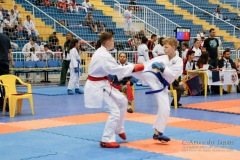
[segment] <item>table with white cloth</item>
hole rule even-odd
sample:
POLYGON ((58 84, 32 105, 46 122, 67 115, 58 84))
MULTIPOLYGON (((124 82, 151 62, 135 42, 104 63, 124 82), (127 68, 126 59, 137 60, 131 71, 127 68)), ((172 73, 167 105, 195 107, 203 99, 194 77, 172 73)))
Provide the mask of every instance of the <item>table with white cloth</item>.
POLYGON ((204 95, 207 96, 207 85, 215 85, 220 86, 220 95, 224 94, 223 93, 223 85, 227 85, 227 90, 230 94, 232 87, 232 85, 238 85, 239 81, 238 79, 238 75, 236 71, 237 70, 225 70, 219 71, 219 81, 215 82, 212 81, 212 71, 210 70, 205 71, 203 70, 188 70, 187 73, 188 77, 191 74, 197 74, 202 76, 202 80, 204 88, 204 95))
POLYGON ((222 95, 223 89, 223 85, 227 85, 227 90, 230 94, 232 87, 232 85, 238 85, 239 81, 238 79, 238 75, 236 71, 237 70, 221 70, 223 71, 219 71, 219 81, 213 82, 212 75, 212 71, 207 71, 208 81, 208 85, 215 85, 220 86, 220 95, 222 95))

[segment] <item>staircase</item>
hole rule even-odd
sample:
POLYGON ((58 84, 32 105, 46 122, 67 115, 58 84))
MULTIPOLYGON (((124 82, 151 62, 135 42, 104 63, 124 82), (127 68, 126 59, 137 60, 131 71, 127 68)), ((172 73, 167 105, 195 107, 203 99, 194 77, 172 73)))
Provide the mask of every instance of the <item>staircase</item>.
POLYGON ((236 36, 232 36, 224 30, 220 30, 216 25, 212 25, 205 20, 203 20, 196 16, 191 14, 191 13, 186 10, 182 9, 176 5, 175 6, 167 0, 156 0, 156 3, 159 4, 163 5, 167 8, 165 9, 174 10, 174 13, 178 15, 183 15, 183 18, 187 20, 191 20, 194 19, 192 24, 201 25, 204 30, 209 30, 211 28, 215 28, 216 31, 218 36, 222 36, 224 41, 227 42, 234 42, 234 46, 236 47, 240 45, 240 41, 236 36))

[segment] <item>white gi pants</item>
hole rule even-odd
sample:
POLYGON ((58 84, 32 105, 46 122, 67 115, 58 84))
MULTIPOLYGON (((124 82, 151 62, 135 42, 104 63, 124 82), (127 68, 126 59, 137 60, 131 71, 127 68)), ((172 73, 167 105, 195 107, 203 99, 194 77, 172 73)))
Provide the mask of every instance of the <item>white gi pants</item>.
POLYGON ((33 33, 31 32, 34 32, 36 36, 39 36, 39 32, 35 29, 33 29, 33 31, 27 28, 26 29, 28 33, 28 37, 29 36, 33 33))
POLYGON ((68 89, 72 90, 80 88, 79 87, 79 83, 80 73, 75 73, 75 72, 74 68, 70 68, 70 77, 68 85, 68 89))
POLYGON ((107 121, 105 126, 104 131, 102 138, 102 142, 116 142, 116 134, 120 134, 124 132, 124 123, 125 121, 128 104, 127 98, 119 91, 113 87, 112 87, 110 96, 108 91, 104 91, 104 107, 107 107, 107 111, 109 115, 109 117, 107 121))
MULTIPOLYGON (((162 91, 157 93, 153 93, 156 98, 158 106, 158 110, 156 119, 152 127, 162 133, 164 132, 167 122, 168 118, 170 114, 170 106, 168 93, 168 89, 167 88, 162 91)), ((142 81, 144 81, 148 83, 152 90, 157 90, 161 89, 163 85, 161 83, 158 79, 153 73, 145 72, 135 72, 131 75, 138 79, 142 81)))
POLYGON ((132 21, 132 20, 130 17, 129 19, 125 19, 124 28, 125 33, 127 31, 131 31, 132 21))

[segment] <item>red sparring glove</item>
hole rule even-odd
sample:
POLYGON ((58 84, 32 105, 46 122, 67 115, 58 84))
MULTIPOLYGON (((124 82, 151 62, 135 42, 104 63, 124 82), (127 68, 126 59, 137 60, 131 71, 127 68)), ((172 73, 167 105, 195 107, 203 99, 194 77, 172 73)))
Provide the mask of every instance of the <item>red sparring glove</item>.
POLYGON ((133 71, 134 72, 136 72, 144 70, 144 65, 142 64, 135 64, 133 71))

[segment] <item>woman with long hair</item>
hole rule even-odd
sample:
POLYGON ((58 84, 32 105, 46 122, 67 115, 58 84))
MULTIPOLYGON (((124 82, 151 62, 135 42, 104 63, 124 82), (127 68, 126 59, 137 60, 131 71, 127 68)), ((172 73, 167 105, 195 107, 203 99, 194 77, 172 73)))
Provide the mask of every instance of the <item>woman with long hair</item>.
POLYGON ((81 64, 81 59, 79 54, 79 50, 80 44, 79 40, 75 39, 73 39, 70 43, 69 47, 70 65, 69 64, 70 72, 70 79, 68 85, 68 94, 70 95, 74 94, 73 90, 75 89, 75 93, 78 94, 83 94, 83 91, 79 89, 79 82, 81 71, 80 72, 81 64))

